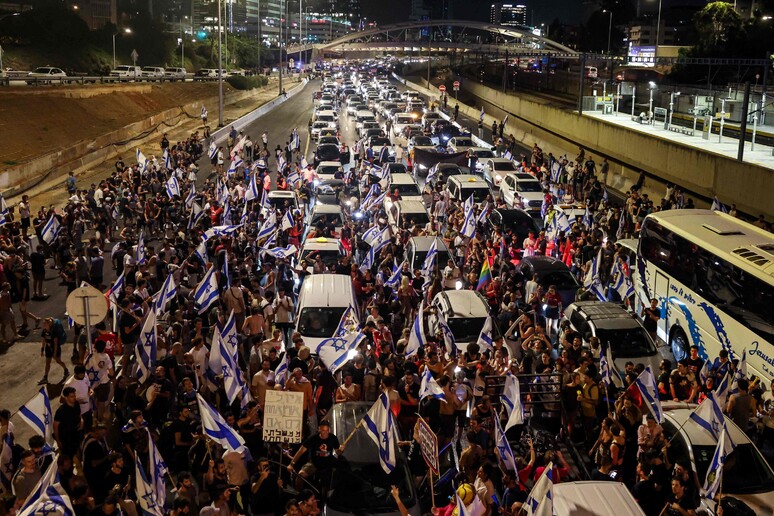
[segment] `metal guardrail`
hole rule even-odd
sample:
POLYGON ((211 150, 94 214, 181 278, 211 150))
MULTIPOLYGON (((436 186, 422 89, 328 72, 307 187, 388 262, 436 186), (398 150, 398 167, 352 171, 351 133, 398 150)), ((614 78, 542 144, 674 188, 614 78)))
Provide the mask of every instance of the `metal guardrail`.
POLYGON ((184 78, 160 77, 127 77, 105 76, 78 76, 56 77, 34 77, 18 76, 4 77, 0 78, 0 86, 11 86, 11 83, 18 83, 23 82, 31 86, 62 85, 76 84, 80 85, 89 84, 102 84, 154 82, 211 82, 219 79, 216 77, 200 77, 189 75, 184 78))

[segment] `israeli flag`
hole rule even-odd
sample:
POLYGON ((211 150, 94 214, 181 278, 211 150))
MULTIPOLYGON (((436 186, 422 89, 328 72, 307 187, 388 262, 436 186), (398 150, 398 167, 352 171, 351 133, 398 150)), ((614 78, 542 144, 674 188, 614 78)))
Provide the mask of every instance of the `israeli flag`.
POLYGON ((590 229, 593 225, 593 221, 588 204, 586 204, 582 221, 585 226, 590 229))
POLYGON ((405 351, 405 356, 408 357, 415 355, 419 349, 424 348, 427 341, 424 332, 424 301, 422 301, 419 306, 416 317, 412 325, 405 351))
POLYGON ((29 516, 38 515, 47 516, 51 515, 62 516, 74 516, 75 512, 68 494, 64 489, 60 482, 57 460, 54 460, 38 482, 33 490, 27 498, 21 508, 16 514, 19 516, 29 516))
POLYGON ((264 215, 269 213, 269 212, 273 211, 273 208, 269 200, 268 192, 264 192, 264 193, 261 200, 261 211, 264 215))
POLYGON ((439 329, 440 329, 444 339, 445 346, 448 352, 450 352, 456 348, 456 340, 447 321, 445 316, 440 309, 436 314, 439 329))
POLYGON ((145 171, 147 167, 148 161, 144 154, 141 152, 139 148, 137 148, 136 151, 136 158, 137 164, 138 164, 141 171, 145 171))
POLYGON ((432 184, 432 181, 435 176, 437 172, 437 166, 432 166, 428 171, 428 175, 427 175, 425 180, 425 184, 432 184))
POLYGON ((249 186, 245 193, 245 202, 253 201, 257 200, 261 195, 260 189, 258 187, 256 180, 256 174, 251 174, 251 178, 249 186))
POLYGON ((596 257, 593 258, 591 262, 583 283, 586 288, 597 296, 598 300, 602 301, 606 301, 606 298, 599 274, 599 265, 601 261, 602 251, 600 249, 596 257))
POLYGON ((112 304, 117 305, 118 303, 118 297, 122 291, 125 283, 124 272, 122 271, 121 275, 116 279, 114 283, 108 291, 107 296, 109 300, 112 304))
POLYGON ((366 432, 378 448, 380 463, 386 474, 390 474, 395 469, 397 458, 397 436, 394 418, 390 407, 390 403, 386 393, 383 392, 363 419, 366 432))
POLYGON ((258 158, 255 162, 256 169, 257 168, 261 170, 266 170, 267 166, 266 161, 264 158, 258 158))
POLYGON ((245 441, 236 430, 232 428, 218 412, 199 394, 197 394, 197 399, 199 407, 204 434, 225 448, 231 451, 242 452, 245 448, 245 441))
POLYGON ((151 308, 143 324, 141 333, 135 348, 135 353, 138 369, 136 375, 141 385, 153 375, 153 370, 156 364, 157 350, 157 315, 155 310, 151 308))
POLYGON ((269 236, 273 232, 277 229, 277 222, 276 213, 273 209, 271 211, 261 227, 256 238, 259 241, 269 236))
POLYGON ((445 394, 432 375, 430 369, 426 367, 423 373, 420 388, 419 399, 421 400, 427 397, 435 398, 446 402, 445 394))
POLYGON ((285 259, 296 254, 298 250, 296 246, 291 244, 285 247, 276 247, 269 249, 265 249, 263 252, 277 259, 285 259))
POLYGON ((504 431, 507 432, 511 427, 523 424, 525 419, 523 405, 521 399, 519 379, 509 371, 506 375, 504 389, 501 398, 502 405, 505 407, 508 418, 504 431))
MULTIPOLYGON (((402 274, 401 273, 403 264, 399 266, 393 266, 392 274, 388 280, 384 282, 384 286, 396 290, 399 286, 402 274)), ((405 261, 402 263, 406 263, 405 261)))
POLYGON ((180 187, 177 179, 173 174, 166 182, 166 188, 167 194, 170 199, 174 199, 174 197, 181 197, 180 191, 180 187))
POLYGON ((559 162, 554 162, 551 166, 550 180, 552 184, 557 184, 560 182, 562 167, 559 162))
POLYGON ((22 418, 26 422, 32 427, 36 434, 41 435, 49 446, 53 445, 54 441, 53 436, 53 414, 49 397, 45 385, 32 398, 19 409, 18 413, 22 418))
POLYGON ((386 246, 391 243, 391 234, 389 226, 387 226, 372 240, 370 244, 375 253, 377 253, 383 249, 386 246))
POLYGON ((244 163, 242 158, 238 156, 236 156, 231 162, 229 168, 227 172, 228 176, 236 172, 239 168, 243 166, 244 163))
POLYGON ((493 323, 492 318, 490 315, 486 320, 479 335, 477 342, 481 349, 485 351, 488 350, 492 350, 493 346, 493 323))
POLYGON ((166 493, 165 478, 169 473, 168 468, 150 434, 150 430, 145 428, 149 435, 149 482, 155 494, 159 507, 164 508, 166 504, 166 493))
POLYGON ((301 168, 304 169, 308 168, 309 165, 307 160, 305 156, 303 157, 302 158, 300 164, 301 168))
POLYGON ((231 286, 229 270, 228 263, 228 253, 226 252, 224 259, 222 270, 222 274, 226 288, 230 288, 231 286))
POLYGON ((208 149, 208 155, 210 159, 210 160, 214 160, 216 157, 218 153, 218 147, 215 141, 211 141, 211 142, 208 149))
POLYGON ((540 477, 534 484, 523 506, 528 516, 553 516, 553 473, 554 465, 549 461, 540 477))
POLYGON ((516 474, 518 473, 518 469, 516 465, 514 453, 501 426, 500 419, 496 414, 494 418, 494 435, 496 450, 500 459, 504 465, 506 470, 516 474))
POLYGON ((559 238, 561 232, 567 233, 571 228, 569 220, 563 209, 555 209, 549 216, 549 220, 546 226, 546 239, 553 240, 559 238))
POLYGON ((615 367, 611 353, 610 346, 603 344, 602 346, 602 350, 599 361, 600 367, 600 372, 602 380, 608 386, 614 383, 613 370, 615 367))
POLYGON ((6 201, 2 195, 0 193, 0 214, 4 216, 8 216, 9 210, 6 201))
POLYGON ((164 516, 164 507, 158 499, 156 489, 151 484, 141 464, 141 460, 135 460, 135 491, 141 515, 142 516, 164 516))
POLYGON ((363 234, 361 238, 364 242, 370 245, 373 240, 381 231, 378 226, 379 225, 375 224, 368 228, 363 234))
POLYGON ((198 308, 198 313, 203 313, 211 307, 219 298, 219 287, 215 273, 216 267, 212 266, 207 271, 201 281, 197 286, 194 292, 195 303, 198 308))
POLYGON ((482 105, 479 118, 479 121, 483 123, 485 115, 484 107, 482 105))
POLYGON ((472 238, 474 236, 476 229, 476 219, 474 215, 474 202, 472 194, 465 202, 463 211, 464 215, 464 222, 460 232, 461 235, 468 238, 472 238))
POLYGON ((289 353, 285 352, 282 359, 277 367, 274 372, 275 376, 275 380, 276 384, 280 386, 284 389, 289 375, 289 369, 288 354, 289 353))
POLYGON ((618 225, 616 232, 616 240, 620 240, 624 238, 626 233, 626 214, 623 212, 621 212, 618 225))
POLYGON ((727 209, 725 205, 719 201, 719 199, 715 196, 712 203, 711 208, 712 211, 719 211, 723 213, 728 213, 727 209))
POLYGON ((209 229, 203 234, 203 239, 207 240, 216 236, 220 236, 229 235, 237 231, 242 225, 222 225, 220 226, 214 226, 209 229))
POLYGON ((363 206, 363 210, 370 212, 374 210, 374 209, 378 210, 382 205, 387 194, 387 191, 385 191, 380 194, 374 199, 372 201, 367 208, 363 206))
POLYGON ((346 309, 341 318, 337 328, 333 336, 336 337, 344 337, 359 330, 353 317, 354 309, 350 304, 346 309))
POLYGON ((725 421, 722 409, 718 403, 714 392, 710 392, 706 399, 690 414, 690 418, 695 422, 707 433, 711 436, 713 440, 718 441, 722 430, 725 426, 725 421))
POLYGON ((192 204, 188 222, 187 229, 193 229, 204 216, 204 211, 202 207, 195 201, 193 201, 192 204))
POLYGON ((721 487, 724 466, 728 456, 733 450, 733 446, 729 438, 727 428, 723 425, 712 460, 707 471, 702 491, 704 495, 707 499, 714 499, 721 487))
POLYGON ((360 265, 359 269, 364 272, 365 271, 373 268, 376 259, 375 255, 375 251, 373 247, 369 249, 360 265))
POLYGON ((172 273, 169 273, 166 278, 160 290, 157 295, 155 302, 155 309, 157 313, 164 313, 167 304, 177 296, 177 287, 172 273))
POLYGON ((232 215, 230 203, 230 199, 226 199, 223 206, 222 218, 222 222, 226 225, 231 225, 232 221, 232 215))
POLYGON ((137 243, 135 247, 135 261, 138 266, 144 264, 147 258, 147 254, 146 249, 144 242, 144 234, 142 230, 141 231, 137 243))
POLYGON ((53 213, 42 230, 41 236, 44 242, 49 245, 53 243, 58 237, 62 227, 59 221, 53 213))
POLYGON ((230 192, 227 184, 224 182, 221 187, 219 191, 219 195, 218 200, 221 204, 225 204, 228 200, 230 196, 230 192))
POLYGON ((281 229, 282 231, 288 230, 295 226, 295 221, 292 212, 289 208, 284 214, 282 218, 281 229))
POLYGON ((196 195, 195 182, 192 181, 190 184, 190 189, 185 201, 185 205, 187 209, 191 209, 195 200, 196 195))
POLYGON ((609 197, 607 188, 605 187, 603 191, 602 201, 605 203, 608 203, 609 201, 609 197))
POLYGON ((318 344, 316 351, 322 361, 333 375, 346 364, 354 355, 356 351, 366 338, 364 334, 359 332, 354 332, 341 337, 337 336, 325 339, 318 344))
POLYGON ((659 423, 663 423, 664 419, 664 413, 659 399, 657 383, 650 366, 647 366, 643 372, 638 377, 635 382, 642 395, 643 400, 654 417, 659 423))
POLYGON ((9 492, 11 492, 12 482, 15 470, 15 466, 13 458, 13 452, 14 440, 9 425, 7 433, 2 436, 2 450, 0 453, 0 479, 4 488, 9 492))
POLYGON ((294 150, 300 150, 300 138, 298 134, 297 128, 294 128, 292 133, 291 142, 291 149, 294 150))
POLYGON ((438 254, 437 246, 438 238, 434 238, 428 251, 422 266, 421 273, 426 279, 431 277, 436 265, 438 254))
POLYGON ((727 372, 723 379, 718 385, 715 391, 715 397, 719 404, 723 407, 727 404, 730 393, 731 375, 727 372))
POLYGON ((287 163, 284 154, 280 154, 278 157, 277 162, 277 166, 278 172, 282 172, 284 169, 287 163))
POLYGON ((293 187, 293 188, 297 188, 298 184, 301 180, 301 176, 299 174, 295 169, 288 174, 287 179, 287 183, 293 187))
POLYGON ((633 283, 619 261, 617 261, 614 267, 614 271, 616 275, 616 280, 613 287, 619 294, 624 301, 635 294, 633 283))
POLYGON ((171 156, 168 148, 165 148, 162 155, 162 160, 164 164, 165 169, 169 170, 173 169, 171 161, 171 156))
POLYGON ((248 213, 247 203, 246 201, 243 205, 242 213, 241 214, 239 223, 241 224, 239 225, 244 225, 248 223, 248 218, 249 220, 248 213))
POLYGON ((206 241, 202 240, 196 248, 194 252, 195 256, 201 261, 204 266, 206 266, 208 259, 206 241))

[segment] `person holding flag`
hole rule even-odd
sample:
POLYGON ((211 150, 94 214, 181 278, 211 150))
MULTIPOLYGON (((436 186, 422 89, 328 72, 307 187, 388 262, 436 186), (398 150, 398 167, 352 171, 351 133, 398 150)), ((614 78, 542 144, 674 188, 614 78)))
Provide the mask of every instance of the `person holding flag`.
POLYGON ((317 486, 327 490, 334 466, 339 458, 344 454, 346 444, 340 444, 337 436, 332 433, 329 420, 323 420, 318 425, 318 432, 307 439, 296 452, 293 456, 287 470, 292 474, 297 474, 300 478, 296 480, 296 486, 300 489, 304 481, 311 481, 317 486), (299 470, 295 470, 298 464, 303 465, 299 470))

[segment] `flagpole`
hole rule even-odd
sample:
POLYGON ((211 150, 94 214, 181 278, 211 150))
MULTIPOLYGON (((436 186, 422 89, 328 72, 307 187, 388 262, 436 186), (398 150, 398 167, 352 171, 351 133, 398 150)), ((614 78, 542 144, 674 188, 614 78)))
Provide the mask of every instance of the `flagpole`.
POLYGON ((435 508, 435 502, 434 487, 433 476, 433 472, 432 468, 429 468, 430 487, 431 493, 431 497, 432 507, 435 508))
POLYGON ((340 446, 342 448, 346 446, 348 442, 352 439, 359 428, 360 428, 364 421, 364 419, 361 419, 352 431, 340 446))

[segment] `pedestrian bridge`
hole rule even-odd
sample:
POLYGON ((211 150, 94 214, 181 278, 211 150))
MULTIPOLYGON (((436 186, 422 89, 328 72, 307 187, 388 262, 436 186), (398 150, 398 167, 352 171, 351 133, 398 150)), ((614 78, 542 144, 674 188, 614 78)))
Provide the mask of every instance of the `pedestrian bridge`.
POLYGON ((550 39, 533 33, 530 27, 510 26, 465 20, 426 20, 406 22, 392 25, 381 26, 351 33, 326 43, 313 44, 291 45, 286 48, 287 54, 297 54, 312 51, 314 57, 327 53, 340 53, 350 51, 379 52, 405 52, 434 53, 467 52, 501 54, 508 52, 511 56, 548 54, 559 57, 578 57, 578 52, 550 39))

